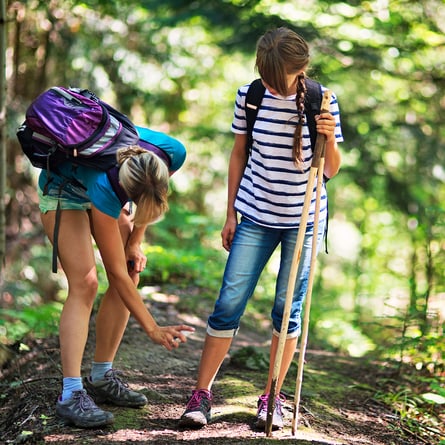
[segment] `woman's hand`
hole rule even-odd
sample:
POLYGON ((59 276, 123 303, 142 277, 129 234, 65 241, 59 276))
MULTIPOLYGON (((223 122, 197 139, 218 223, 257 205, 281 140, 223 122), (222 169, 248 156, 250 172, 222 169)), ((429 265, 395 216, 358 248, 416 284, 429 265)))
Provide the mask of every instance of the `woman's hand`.
POLYGON ((143 271, 146 267, 147 259, 141 249, 139 244, 133 244, 127 243, 127 246, 125 248, 125 252, 128 268, 129 273, 139 273, 143 271))
POLYGON ((186 336, 195 331, 195 328, 182 324, 181 325, 160 327, 161 326, 156 326, 149 334, 151 340, 155 343, 163 346, 170 351, 174 349, 178 348, 181 343, 185 343, 187 341, 186 336))

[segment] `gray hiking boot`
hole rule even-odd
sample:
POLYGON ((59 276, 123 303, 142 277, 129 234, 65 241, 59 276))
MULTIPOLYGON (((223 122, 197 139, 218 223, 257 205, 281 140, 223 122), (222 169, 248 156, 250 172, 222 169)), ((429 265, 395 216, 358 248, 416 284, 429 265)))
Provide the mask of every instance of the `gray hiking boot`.
POLYGON ((104 426, 113 423, 114 419, 113 414, 109 412, 101 410, 94 402, 84 389, 83 390, 75 391, 70 399, 63 401, 58 400, 56 407, 56 415, 67 423, 83 428, 91 428, 104 426))
POLYGON ((202 389, 200 390, 193 390, 192 395, 187 404, 186 409, 179 421, 179 426, 184 427, 188 427, 199 428, 207 425, 211 418, 211 406, 212 392, 202 389))
POLYGON ((141 393, 129 389, 129 385, 119 377, 122 373, 113 369, 106 372, 103 379, 92 382, 90 378, 84 378, 83 381, 84 386, 96 403, 110 403, 118 406, 131 407, 141 407, 147 404, 147 398, 141 393))
MULTIPOLYGON (((268 403, 269 395, 265 394, 260 396, 258 400, 258 407, 256 420, 255 427, 259 429, 264 429, 266 425, 267 417, 268 403)), ((275 430, 283 428, 283 414, 282 405, 286 400, 284 394, 280 394, 276 398, 275 403, 274 410, 272 418, 272 430, 275 430)))

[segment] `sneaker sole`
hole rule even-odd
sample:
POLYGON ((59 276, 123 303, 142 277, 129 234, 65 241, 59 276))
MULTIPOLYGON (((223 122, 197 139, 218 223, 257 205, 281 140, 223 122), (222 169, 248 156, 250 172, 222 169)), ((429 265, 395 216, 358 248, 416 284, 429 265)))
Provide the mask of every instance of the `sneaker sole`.
POLYGON ((181 427, 197 428, 201 428, 207 425, 208 424, 208 420, 207 419, 197 420, 185 417, 179 420, 178 425, 181 427))
MULTIPOLYGON (((256 429, 263 430, 264 430, 266 426, 266 422, 261 420, 257 420, 254 425, 256 429)), ((272 424, 272 430, 277 431, 275 430, 279 430, 283 428, 283 425, 272 424)))

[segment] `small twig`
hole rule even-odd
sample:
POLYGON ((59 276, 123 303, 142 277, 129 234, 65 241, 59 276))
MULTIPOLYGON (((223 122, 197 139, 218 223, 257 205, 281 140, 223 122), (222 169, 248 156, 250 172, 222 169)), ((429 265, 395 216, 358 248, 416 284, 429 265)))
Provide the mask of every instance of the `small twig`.
POLYGON ((20 426, 22 426, 30 420, 30 418, 34 415, 32 414, 36 411, 37 407, 38 406, 34 406, 33 408, 27 417, 21 422, 20 421, 20 426))
POLYGON ((42 377, 36 377, 27 379, 22 381, 23 384, 33 383, 35 382, 47 380, 59 380, 60 378, 60 376, 44 376, 42 377))

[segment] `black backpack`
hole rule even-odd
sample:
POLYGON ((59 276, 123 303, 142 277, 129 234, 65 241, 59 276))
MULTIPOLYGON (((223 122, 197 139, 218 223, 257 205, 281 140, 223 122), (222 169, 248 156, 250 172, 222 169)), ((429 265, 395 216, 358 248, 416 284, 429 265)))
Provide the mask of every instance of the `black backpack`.
MULTIPOLYGON (((316 128, 315 115, 320 113, 320 109, 322 100, 321 84, 311 79, 307 78, 305 79, 307 91, 305 97, 305 112, 309 129, 312 147, 314 147, 317 135, 316 128)), ((265 88, 260 79, 256 79, 250 85, 246 95, 246 108, 245 106, 247 125, 247 143, 246 148, 250 154, 252 143, 252 133, 255 121, 265 92, 265 88)))

